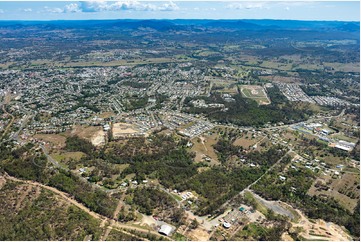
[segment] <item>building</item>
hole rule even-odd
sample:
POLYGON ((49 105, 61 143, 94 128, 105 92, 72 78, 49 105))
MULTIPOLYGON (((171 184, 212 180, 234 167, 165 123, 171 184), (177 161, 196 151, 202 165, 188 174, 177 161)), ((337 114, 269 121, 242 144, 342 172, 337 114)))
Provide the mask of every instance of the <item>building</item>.
POLYGON ((354 143, 348 142, 343 140, 339 140, 336 144, 335 147, 346 151, 352 151, 356 144, 354 143))
POLYGON ((172 227, 166 224, 163 224, 159 230, 158 232, 161 234, 166 235, 164 236, 169 236, 171 233, 173 229, 172 228, 172 227))
POLYGON ((224 222, 223 225, 223 227, 227 229, 231 227, 231 224, 227 222, 224 222))

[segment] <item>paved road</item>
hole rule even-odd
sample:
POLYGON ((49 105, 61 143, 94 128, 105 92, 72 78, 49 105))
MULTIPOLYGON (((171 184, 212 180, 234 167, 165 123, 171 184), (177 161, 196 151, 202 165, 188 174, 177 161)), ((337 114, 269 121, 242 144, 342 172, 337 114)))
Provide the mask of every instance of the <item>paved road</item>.
POLYGON ((40 144, 40 147, 47 158, 48 160, 49 161, 56 167, 63 170, 68 171, 70 170, 67 168, 62 167, 57 161, 50 156, 47 150, 44 146, 45 145, 40 144))
POLYGON ((254 197, 262 204, 269 209, 273 211, 278 214, 286 216, 292 219, 294 218, 294 215, 288 210, 279 205, 279 201, 269 201, 261 197, 255 193, 251 190, 247 189, 248 192, 251 192, 254 197))

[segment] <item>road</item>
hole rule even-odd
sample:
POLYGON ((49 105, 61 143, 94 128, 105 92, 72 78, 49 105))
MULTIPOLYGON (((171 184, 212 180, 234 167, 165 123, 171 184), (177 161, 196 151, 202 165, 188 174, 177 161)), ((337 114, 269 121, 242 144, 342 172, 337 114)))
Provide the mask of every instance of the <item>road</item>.
POLYGON ((294 150, 290 149, 289 148, 288 152, 287 152, 278 160, 262 175, 256 180, 248 186, 243 190, 239 193, 242 194, 243 194, 245 190, 248 190, 260 180, 267 174, 276 166, 280 163, 282 159, 288 155, 288 154, 294 150))
POLYGON ((118 215, 120 211, 122 206, 124 205, 123 202, 124 197, 125 193, 123 193, 113 214, 113 220, 111 220, 110 224, 106 229, 104 233, 100 239, 102 241, 106 241, 107 238, 109 234, 113 228, 114 224, 118 218, 118 215))
POLYGON ((276 126, 267 128, 263 128, 263 130, 269 130, 282 128, 286 128, 294 125, 298 125, 307 122, 314 122, 326 119, 334 118, 343 116, 344 114, 346 109, 344 109, 337 115, 332 116, 328 116, 317 118, 311 118, 307 120, 295 123, 284 125, 276 126))
MULTIPOLYGON (((252 183, 250 184, 238 194, 235 196, 242 195, 245 191, 250 190, 251 187, 255 184, 267 174, 276 166, 280 163, 281 160, 285 157, 291 152, 292 152, 292 149, 289 149, 288 152, 287 152, 278 160, 268 169, 266 170, 264 174, 263 174, 256 180, 252 183)), ((224 208, 224 207, 229 205, 229 202, 234 198, 232 198, 230 199, 222 205, 221 204, 220 208, 224 208)))
POLYGON ((257 200, 263 205, 274 212, 281 215, 286 216, 292 219, 294 219, 294 215, 288 210, 280 205, 279 204, 280 201, 269 201, 261 197, 257 194, 252 191, 253 190, 246 189, 246 191, 251 192, 254 197, 257 200))
POLYGON ((70 170, 67 168, 62 167, 57 161, 50 156, 47 150, 44 146, 45 145, 40 144, 40 147, 47 158, 48 160, 49 161, 56 167, 63 170, 68 171, 70 170))

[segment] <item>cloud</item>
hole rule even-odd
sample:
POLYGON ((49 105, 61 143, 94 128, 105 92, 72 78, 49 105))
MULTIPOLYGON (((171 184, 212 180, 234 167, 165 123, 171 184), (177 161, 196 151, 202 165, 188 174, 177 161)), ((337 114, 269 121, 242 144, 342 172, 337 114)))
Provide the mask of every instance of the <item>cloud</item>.
POLYGON ((266 4, 261 2, 248 2, 250 3, 245 2, 243 3, 232 3, 226 6, 226 8, 231 9, 238 10, 245 9, 249 10, 252 9, 262 9, 266 7, 266 4))
POLYGON ((0 9, 0 14, 4 13, 4 10, 2 9, 0 9))
POLYGON ((24 8, 26 9, 21 9, 21 11, 26 12, 30 12, 34 11, 30 8, 24 8))
POLYGON ((67 13, 70 12, 70 13, 75 12, 81 12, 81 10, 78 4, 74 3, 73 3, 66 5, 64 8, 63 12, 67 13))
POLYGON ((275 4, 277 4, 285 6, 292 6, 296 7, 303 6, 313 5, 315 3, 311 1, 281 1, 279 2, 275 2, 275 4))
POLYGON ((124 11, 128 10, 139 11, 171 11, 178 10, 179 8, 176 4, 170 1, 169 3, 165 3, 159 6, 153 4, 140 2, 139 1, 131 0, 127 0, 125 1, 110 2, 102 1, 81 1, 79 5, 79 7, 80 11, 85 12, 92 12, 115 11, 124 11))
POLYGON ((170 1, 169 3, 166 3, 159 7, 159 10, 162 11, 172 11, 179 10, 179 7, 174 3, 170 1))
POLYGON ((285 10, 289 11, 290 9, 290 7, 285 7, 285 10))
POLYGON ((63 13, 64 11, 64 9, 58 8, 50 8, 46 6, 44 8, 46 12, 53 13, 63 13))

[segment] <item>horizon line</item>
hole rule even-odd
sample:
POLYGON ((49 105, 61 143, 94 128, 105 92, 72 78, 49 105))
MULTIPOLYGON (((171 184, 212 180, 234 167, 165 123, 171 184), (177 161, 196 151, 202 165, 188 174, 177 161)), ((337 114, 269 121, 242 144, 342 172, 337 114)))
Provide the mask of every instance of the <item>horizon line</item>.
POLYGON ((228 21, 247 20, 252 20, 263 21, 267 20, 284 21, 290 21, 319 22, 353 22, 360 23, 360 20, 323 20, 295 19, 278 19, 266 18, 262 19, 248 18, 249 19, 241 18, 237 19, 233 18, 229 19, 214 19, 210 18, 196 19, 188 18, 190 19, 176 18, 129 18, 119 19, 113 18, 115 19, 50 19, 46 20, 42 19, 35 19, 31 20, 27 19, 20 19, 12 20, 0 19, 0 23, 5 21, 9 22, 16 21, 33 22, 36 21, 43 22, 64 21, 108 21, 119 20, 117 21, 126 20, 140 21, 143 20, 151 20, 162 21, 166 20, 170 21, 183 20, 202 21, 203 20, 220 21, 224 21, 224 20, 228 21))

